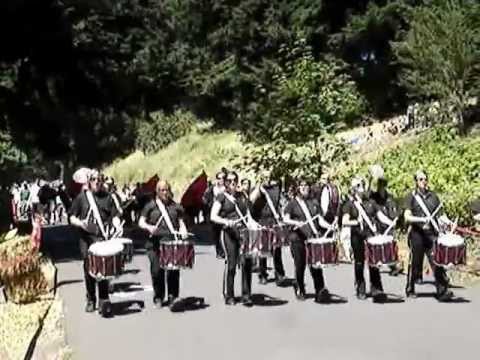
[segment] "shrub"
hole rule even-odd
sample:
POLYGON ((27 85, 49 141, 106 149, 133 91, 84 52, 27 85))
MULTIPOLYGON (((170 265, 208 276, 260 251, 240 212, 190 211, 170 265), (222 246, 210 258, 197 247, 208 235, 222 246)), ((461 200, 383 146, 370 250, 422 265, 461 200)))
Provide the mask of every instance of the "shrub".
POLYGON ((137 127, 135 144, 137 148, 147 154, 155 153, 181 137, 187 134, 198 121, 198 120, 194 114, 188 111, 181 110, 177 110, 172 114, 166 114, 161 111, 150 114, 150 119, 141 121, 137 127))

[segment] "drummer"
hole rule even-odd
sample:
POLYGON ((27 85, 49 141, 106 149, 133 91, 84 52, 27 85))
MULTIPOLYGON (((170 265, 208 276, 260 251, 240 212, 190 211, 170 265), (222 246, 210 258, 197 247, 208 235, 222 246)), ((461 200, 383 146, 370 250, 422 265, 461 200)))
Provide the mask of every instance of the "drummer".
MULTIPOLYGON (((276 225, 280 225, 281 217, 280 219, 281 210, 280 206, 281 192, 281 183, 272 177, 270 171, 264 175, 266 178, 266 183, 263 184, 259 183, 252 192, 250 199, 252 203, 252 217, 262 226, 271 227, 276 225)), ((282 259, 282 248, 281 245, 273 249, 273 261, 276 286, 282 286, 285 281, 285 272, 282 259)), ((259 280, 260 284, 268 284, 267 262, 267 258, 260 258, 260 267, 259 280)))
MULTIPOLYGON (((348 199, 344 204, 342 210, 342 226, 351 227, 351 245, 354 257, 354 274, 356 291, 356 295, 359 300, 364 300, 367 298, 364 274, 365 258, 365 243, 368 238, 376 235, 378 220, 382 221, 386 225, 392 225, 392 221, 381 212, 378 208, 375 200, 371 201, 365 187, 365 181, 362 177, 356 176, 351 180, 351 193, 348 199)), ((379 269, 375 266, 369 265, 369 271, 371 294, 374 302, 381 302, 385 301, 386 297, 384 293, 379 269)))
MULTIPOLYGON (((306 239, 313 238, 323 235, 325 231, 333 230, 332 225, 325 221, 321 215, 321 210, 318 201, 310 196, 310 184, 306 180, 301 179, 298 184, 295 197, 289 201, 284 210, 283 217, 284 223, 294 226, 288 238, 295 267, 295 277, 296 281, 294 286, 295 296, 300 301, 306 300, 306 292, 304 280, 304 275, 306 267, 306 239)), ((314 283, 315 291, 315 302, 320 303, 328 303, 331 298, 330 294, 325 285, 323 270, 319 268, 310 267, 310 272, 314 283)))
MULTIPOLYGON (((72 225, 80 229, 80 250, 83 260, 84 277, 85 281, 87 302, 85 312, 91 312, 95 311, 96 305, 96 279, 89 274, 88 263, 88 250, 91 245, 96 242, 108 239, 108 235, 107 230, 115 219, 119 222, 117 210, 113 201, 107 192, 103 190, 103 185, 101 181, 101 177, 98 171, 84 168, 82 173, 76 181, 83 184, 82 189, 73 202, 69 212, 70 222, 72 225), (93 194, 93 197, 87 196, 87 194, 93 194)), ((97 281, 98 287, 98 294, 99 300, 98 307, 100 315, 104 317, 108 317, 112 315, 112 309, 108 293, 108 280, 97 281)))
POLYGON ((226 305, 235 305, 234 290, 234 282, 236 270, 236 266, 240 263, 242 274, 242 303, 246 306, 253 306, 251 295, 252 261, 251 257, 241 257, 240 251, 241 239, 241 233, 245 231, 253 223, 249 211, 249 199, 242 192, 238 192, 238 174, 233 171, 229 171, 225 179, 225 192, 218 194, 215 199, 211 211, 211 221, 222 226, 221 236, 221 240, 225 253, 225 265, 223 285, 223 293, 226 305))
POLYGON ((180 270, 166 270, 160 267, 159 258, 159 245, 161 241, 166 241, 179 236, 182 238, 187 238, 187 231, 184 219, 184 212, 183 207, 174 201, 170 184, 165 180, 159 180, 156 186, 156 197, 148 202, 141 212, 139 220, 139 227, 147 231, 151 235, 145 245, 150 263, 150 271, 154 293, 153 300, 154 307, 159 308, 163 306, 169 306, 172 311, 178 303, 180 280, 180 270), (165 291, 165 276, 166 276, 168 292, 168 299, 164 303, 165 291))
POLYGON ((411 253, 408 270, 406 292, 407 297, 416 298, 415 287, 415 281, 422 277, 423 263, 424 257, 426 254, 432 268, 434 275, 437 294, 437 299, 442 302, 450 300, 453 296, 453 292, 448 289, 448 281, 444 267, 434 265, 432 258, 432 248, 440 233, 442 225, 453 226, 452 222, 438 210, 441 205, 440 201, 436 193, 430 190, 428 186, 428 178, 426 172, 419 170, 414 174, 414 178, 416 186, 414 191, 406 197, 404 219, 410 225, 408 235, 408 241, 411 253))

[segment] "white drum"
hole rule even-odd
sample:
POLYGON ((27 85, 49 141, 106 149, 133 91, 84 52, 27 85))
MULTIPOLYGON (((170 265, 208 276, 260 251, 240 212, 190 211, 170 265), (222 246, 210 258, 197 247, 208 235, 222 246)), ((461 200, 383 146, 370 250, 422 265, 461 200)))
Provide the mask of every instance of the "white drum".
POLYGON ((122 252, 123 256, 123 259, 124 263, 131 263, 133 258, 133 242, 131 239, 127 238, 113 238, 112 241, 116 241, 121 243, 124 247, 122 252))
POLYGON ((367 239, 367 253, 368 263, 373 266, 378 266, 394 264, 398 261, 398 248, 393 236, 387 235, 377 235, 367 239))
POLYGON ((122 252, 124 248, 123 244, 114 240, 108 240, 110 241, 96 242, 90 246, 88 252, 88 263, 90 275, 98 280, 105 280, 120 275, 123 267, 123 256, 122 252))

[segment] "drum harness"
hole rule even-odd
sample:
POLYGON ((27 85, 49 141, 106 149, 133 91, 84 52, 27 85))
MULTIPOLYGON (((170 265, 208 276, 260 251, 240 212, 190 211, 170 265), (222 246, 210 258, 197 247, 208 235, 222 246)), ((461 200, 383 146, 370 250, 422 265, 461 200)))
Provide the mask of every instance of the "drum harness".
POLYGON ((437 222, 434 218, 443 205, 444 204, 440 203, 433 213, 431 213, 421 197, 415 192, 412 193, 412 194, 421 209, 427 217, 429 221, 432 225, 436 232, 439 234, 441 233, 440 228, 437 222))
POLYGON ((155 201, 157 206, 161 212, 161 216, 156 225, 157 229, 161 222, 163 218, 164 219, 168 229, 170 232, 174 237, 175 241, 178 241, 178 232, 175 231, 171 219, 165 206, 161 200, 157 198, 155 201))
POLYGON ((270 209, 270 210, 274 216, 275 219, 279 227, 281 227, 285 225, 280 222, 280 217, 276 209, 270 196, 263 186, 260 186, 260 192, 264 195, 267 202, 267 204, 270 209))
POLYGON ((108 235, 105 229, 105 227, 100 215, 97 204, 95 200, 91 191, 87 190, 85 193, 87 200, 89 204, 90 208, 87 214, 86 220, 88 221, 89 217, 93 214, 94 219, 99 227, 101 233, 104 239, 104 240, 108 240, 108 235))

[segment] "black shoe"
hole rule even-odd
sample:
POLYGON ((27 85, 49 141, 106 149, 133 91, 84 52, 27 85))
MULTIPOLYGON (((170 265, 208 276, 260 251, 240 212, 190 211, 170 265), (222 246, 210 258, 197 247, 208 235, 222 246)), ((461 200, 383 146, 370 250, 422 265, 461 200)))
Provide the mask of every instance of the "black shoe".
POLYGON ((259 284, 263 285, 267 285, 268 283, 268 275, 262 275, 260 276, 259 277, 259 284))
POLYGON ((360 283, 362 284, 357 285, 356 294, 357 299, 362 300, 366 300, 367 298, 366 292, 365 283, 360 283))
POLYGON ((406 292, 406 297, 409 298, 413 299, 417 298, 417 295, 414 289, 407 289, 406 292))
POLYGON ((331 296, 328 290, 329 289, 324 288, 322 289, 316 293, 315 300, 316 303, 322 304, 326 304, 330 302, 331 298, 331 296))
POLYGON ((301 301, 305 301, 306 299, 306 293, 304 289, 298 287, 298 285, 294 285, 294 293, 297 299, 297 300, 301 301))
POLYGON ((284 285, 286 281, 286 277, 283 275, 277 275, 275 281, 276 285, 280 287, 284 286, 284 285))
POLYGON ((169 296, 169 307, 170 311, 174 312, 179 311, 180 307, 180 303, 181 303, 179 298, 177 297, 169 296))
POLYGON ((95 301, 91 301, 91 299, 89 302, 88 300, 85 308, 85 310, 87 313, 91 313, 95 311, 95 301))
POLYGON ((109 300, 101 300, 99 304, 99 313, 102 317, 107 318, 112 316, 113 314, 112 308, 111 304, 109 300))
POLYGON ((437 300, 440 302, 446 302, 450 301, 453 297, 454 296, 453 292, 449 290, 445 290, 439 295, 437 295, 437 300))
POLYGON ((243 295, 241 300, 243 305, 248 307, 253 306, 253 302, 251 296, 249 295, 243 295))
POLYGON ((382 303, 386 301, 387 297, 385 293, 381 290, 374 288, 372 288, 371 292, 372 298, 374 303, 382 303))
POLYGON ((235 305, 236 303, 234 297, 226 297, 225 300, 225 304, 228 305, 235 305))

